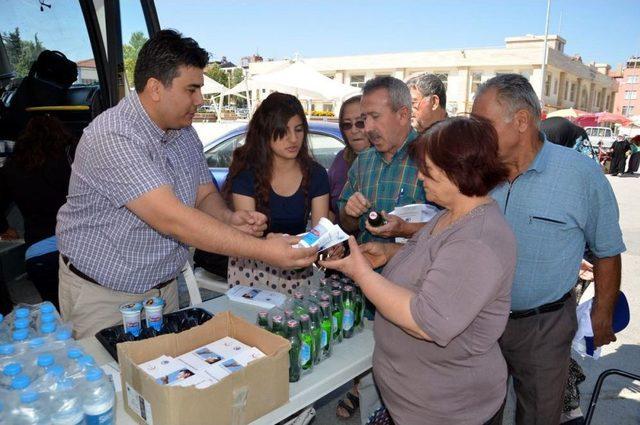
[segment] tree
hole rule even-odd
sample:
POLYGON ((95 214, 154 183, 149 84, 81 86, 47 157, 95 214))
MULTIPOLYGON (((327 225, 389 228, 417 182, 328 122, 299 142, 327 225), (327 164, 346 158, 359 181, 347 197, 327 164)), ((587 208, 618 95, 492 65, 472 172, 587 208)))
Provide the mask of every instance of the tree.
POLYGON ((229 85, 229 76, 228 72, 224 71, 217 63, 213 63, 206 68, 205 74, 212 79, 226 87, 230 86, 229 85))
POLYGON ((45 48, 41 41, 38 38, 36 33, 34 37, 34 41, 22 40, 20 35, 20 31, 17 26, 13 32, 1 34, 6 47, 8 58, 16 73, 17 77, 23 77, 27 75, 33 63, 45 48))
POLYGON ((133 87, 134 81, 134 72, 137 59, 140 50, 144 44, 149 39, 140 31, 132 33, 128 44, 123 45, 123 57, 128 84, 133 87))

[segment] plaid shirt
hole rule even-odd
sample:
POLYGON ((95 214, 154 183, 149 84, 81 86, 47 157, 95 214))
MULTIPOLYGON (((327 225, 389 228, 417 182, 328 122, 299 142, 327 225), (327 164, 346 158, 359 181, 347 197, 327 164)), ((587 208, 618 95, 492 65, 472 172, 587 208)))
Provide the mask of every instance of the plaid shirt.
MULTIPOLYGON (((371 210, 391 212, 396 206, 427 203, 423 186, 418 179, 418 168, 408 154, 409 145, 417 138, 418 134, 412 129, 400 148, 394 155, 390 161, 385 160, 383 154, 379 152, 373 147, 358 155, 348 172, 348 178, 340 197, 338 204, 340 210, 344 209, 349 198, 356 192, 362 193, 371 203, 371 210)), ((366 213, 360 217, 358 243, 373 241, 393 242, 394 238, 382 238, 374 236, 365 229, 366 213)))
POLYGON ((145 193, 164 185, 170 186, 178 199, 186 205, 194 207, 198 186, 212 181, 203 154, 201 141, 192 127, 175 130, 163 131, 149 118, 136 93, 122 99, 118 105, 102 113, 86 128, 78 146, 72 170, 67 201, 58 212, 56 233, 59 251, 68 258, 75 267, 104 286, 119 291, 134 293, 142 293, 165 281, 175 278, 188 259, 188 247, 176 240, 159 233, 126 208, 126 204, 145 193))

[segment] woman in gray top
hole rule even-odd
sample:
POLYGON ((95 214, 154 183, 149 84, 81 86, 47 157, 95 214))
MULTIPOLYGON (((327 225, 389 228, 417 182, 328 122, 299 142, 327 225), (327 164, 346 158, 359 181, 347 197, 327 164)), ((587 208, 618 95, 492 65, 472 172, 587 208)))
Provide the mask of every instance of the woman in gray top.
POLYGON ((446 208, 403 245, 395 244, 367 243, 358 248, 354 239, 350 239, 351 256, 343 259, 323 262, 325 266, 342 271, 356 281, 377 309, 375 328, 374 375, 383 400, 396 424, 500 424, 506 394, 507 368, 498 345, 510 312, 510 295, 516 260, 516 242, 513 233, 489 193, 495 186, 506 180, 507 170, 498 157, 498 137, 489 121, 473 117, 457 117, 435 124, 416 144, 414 156, 419 166, 427 198, 446 208), (381 276, 372 269, 387 263, 381 276))

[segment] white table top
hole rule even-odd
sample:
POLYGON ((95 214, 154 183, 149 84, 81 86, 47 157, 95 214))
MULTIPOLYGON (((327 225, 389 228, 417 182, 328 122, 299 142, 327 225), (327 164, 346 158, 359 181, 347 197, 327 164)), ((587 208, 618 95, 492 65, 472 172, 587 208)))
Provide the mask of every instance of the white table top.
MULTIPOLYGON (((340 344, 334 346, 332 357, 315 366, 312 373, 301 378, 298 382, 290 384, 290 399, 288 403, 251 423, 251 425, 262 425, 275 424, 307 406, 371 368, 372 356, 374 345, 373 333, 368 328, 350 339, 346 339, 340 344)), ((225 295, 205 302, 199 306, 213 313, 229 311, 250 321, 254 321, 260 308, 231 301, 225 295)), ((102 365, 113 361, 110 355, 95 338, 87 338, 79 341, 87 353, 93 355, 98 364, 102 365)), ((116 424, 121 425, 137 423, 124 410, 122 393, 117 393, 116 424)))

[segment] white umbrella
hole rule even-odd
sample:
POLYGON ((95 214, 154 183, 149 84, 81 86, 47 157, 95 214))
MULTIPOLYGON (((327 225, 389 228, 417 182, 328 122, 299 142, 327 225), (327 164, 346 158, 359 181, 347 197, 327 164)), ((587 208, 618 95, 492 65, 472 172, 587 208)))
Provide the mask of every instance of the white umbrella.
POLYGON ((204 95, 212 94, 221 93, 227 90, 227 88, 206 75, 204 75, 204 84, 200 91, 204 95))

